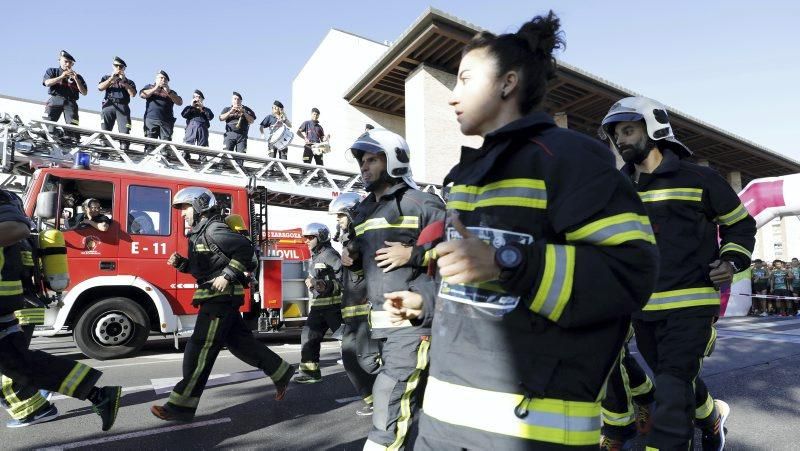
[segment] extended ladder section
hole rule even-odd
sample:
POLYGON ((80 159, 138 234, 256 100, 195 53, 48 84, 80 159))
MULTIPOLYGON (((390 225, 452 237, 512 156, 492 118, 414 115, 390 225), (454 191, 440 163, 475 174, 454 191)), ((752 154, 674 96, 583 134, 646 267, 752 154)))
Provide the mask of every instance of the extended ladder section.
MULTIPOLYGON (((0 187, 20 192, 28 183, 28 179, 36 168, 49 166, 70 167, 78 154, 82 152, 90 155, 92 166, 118 170, 126 170, 214 183, 245 186, 254 179, 257 185, 267 188, 268 204, 272 205, 313 210, 325 210, 332 199, 342 192, 363 190, 360 174, 349 171, 180 143, 98 130, 41 120, 24 121, 17 116, 12 117, 7 114, 0 118, 0 187), (127 149, 120 146, 120 142, 128 143, 127 149)), ((441 187, 433 184, 420 184, 422 190, 439 194, 441 187)))

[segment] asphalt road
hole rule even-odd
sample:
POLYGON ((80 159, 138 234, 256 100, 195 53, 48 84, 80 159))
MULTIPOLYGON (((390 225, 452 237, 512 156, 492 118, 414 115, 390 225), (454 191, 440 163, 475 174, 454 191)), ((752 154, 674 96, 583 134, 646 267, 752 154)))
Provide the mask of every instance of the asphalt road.
MULTIPOLYGON (((338 341, 325 341, 322 354, 323 383, 304 386, 293 384, 284 401, 276 403, 272 383, 226 351, 222 352, 213 369, 210 386, 203 395, 195 422, 186 424, 162 422, 150 414, 149 406, 165 402, 170 387, 180 375, 182 354, 174 349, 172 340, 152 339, 141 354, 134 358, 100 362, 85 358, 68 338, 34 339, 33 348, 78 359, 105 372, 100 383, 122 385, 125 389, 119 416, 113 430, 101 433, 99 418, 91 412, 88 403, 58 396, 54 399, 62 415, 56 421, 20 429, 0 429, 3 449, 72 449, 115 450, 206 449, 361 450, 371 419, 354 414, 360 404, 341 366, 335 362, 339 357, 338 341)), ((719 337, 715 353, 704 363, 703 376, 714 397, 726 400, 733 410, 727 424, 729 432, 727 450, 797 450, 800 437, 800 318, 736 318, 718 322, 719 337)), ((299 362, 299 343, 296 336, 274 335, 262 340, 291 364, 299 362)), ((633 449, 643 449, 637 443, 633 449)))

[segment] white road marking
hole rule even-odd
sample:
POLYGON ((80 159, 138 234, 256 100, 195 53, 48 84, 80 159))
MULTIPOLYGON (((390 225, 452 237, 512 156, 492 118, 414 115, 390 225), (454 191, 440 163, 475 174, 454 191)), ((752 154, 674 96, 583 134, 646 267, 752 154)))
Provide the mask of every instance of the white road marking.
POLYGON ((353 397, 338 399, 334 400, 338 403, 343 404, 352 402, 358 400, 359 400, 363 399, 359 396, 355 396, 353 397))
POLYGON ((758 330, 766 328, 790 325, 794 324, 800 326, 800 319, 789 319, 787 320, 780 320, 768 322, 758 322, 742 323, 731 326, 719 325, 718 330, 742 330, 740 331, 758 330))
MULTIPOLYGON (((122 390, 123 393, 130 392, 137 392, 152 389, 152 385, 143 385, 141 386, 127 387, 123 387, 122 390)), ((68 396, 59 394, 56 394, 50 399, 54 401, 56 400, 67 399, 71 398, 68 396)))
MULTIPOLYGON (((247 381, 264 378, 267 378, 263 371, 259 370, 231 373, 214 374, 210 375, 205 388, 231 383, 247 381)), ((151 379, 152 387, 156 394, 162 394, 169 393, 173 388, 183 377, 174 377, 172 378, 151 379)))
POLYGON ((800 336, 796 335, 783 334, 774 332, 762 333, 722 330, 719 330, 719 336, 726 338, 733 338, 760 341, 765 341, 800 344, 800 336))
POLYGON ((231 418, 226 417, 218 419, 186 424, 153 429, 142 431, 134 432, 96 439, 77 442, 68 443, 46 448, 40 448, 36 451, 59 451, 63 450, 104 444, 122 440, 126 440, 173 432, 207 426, 211 426, 231 422, 231 418))

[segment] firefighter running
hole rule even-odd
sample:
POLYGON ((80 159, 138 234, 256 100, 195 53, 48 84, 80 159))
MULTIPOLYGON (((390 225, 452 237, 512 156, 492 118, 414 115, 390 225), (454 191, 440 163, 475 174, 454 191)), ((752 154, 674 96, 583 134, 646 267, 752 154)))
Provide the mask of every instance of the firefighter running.
POLYGON ((628 97, 614 104, 602 122, 603 131, 626 163, 622 170, 639 193, 653 226, 660 253, 660 270, 656 288, 643 310, 634 316, 634 326, 638 349, 655 374, 655 405, 653 431, 647 436, 647 446, 660 449, 686 449, 693 440, 695 426, 701 429, 703 450, 722 450, 725 442, 725 423, 730 410, 725 402, 713 399, 699 376, 703 360, 713 352, 716 338, 714 324, 719 314, 720 304, 719 285, 730 283, 734 273, 748 268, 755 241, 756 224, 728 183, 714 170, 684 161, 693 153, 675 138, 665 107, 653 100, 641 97, 628 97))
POLYGON ((56 392, 92 403, 92 408, 101 418, 103 431, 109 430, 116 420, 122 389, 117 386, 99 387, 95 385, 103 373, 84 364, 29 348, 29 338, 22 329, 16 312, 25 307, 24 296, 24 284, 22 278, 27 274, 22 256, 23 247, 19 243, 31 235, 31 223, 23 212, 19 199, 8 191, 0 189, 0 371, 3 375, 3 397, 10 406, 18 408, 12 414, 15 418, 31 424, 40 420, 55 417, 51 410, 40 410, 46 404, 32 392, 38 389, 56 392), (19 419, 14 414, 26 414, 19 419))
MULTIPOLYGON (((356 391, 363 400, 363 406, 356 411, 357 415, 368 416, 373 414, 372 389, 380 364, 380 343, 369 337, 369 307, 366 296, 366 285, 362 270, 352 270, 345 265, 342 277, 342 316, 344 324, 341 343, 343 364, 348 377, 356 391)), ((348 192, 340 195, 330 203, 328 212, 337 216, 337 232, 333 239, 341 243, 348 251, 349 258, 358 258, 358 251, 355 245, 355 231, 352 221, 353 211, 362 198, 358 193, 348 192)))
POLYGON ((434 195, 420 191, 412 178, 408 145, 402 137, 387 130, 375 129, 361 135, 350 148, 359 163, 365 188, 370 194, 357 206, 353 219, 359 260, 346 253, 342 260, 353 271, 363 271, 367 286, 367 299, 372 309, 370 315, 371 337, 380 341, 382 365, 373 386, 373 425, 364 449, 403 449, 408 444, 412 423, 420 406, 427 376, 430 341, 430 330, 427 326, 406 322, 392 324, 383 306, 384 293, 397 290, 421 290, 432 281, 423 267, 427 262, 427 248, 414 246, 421 231, 430 224, 443 219, 442 201, 434 195))
POLYGON ((319 223, 311 223, 302 228, 302 234, 312 255, 310 272, 305 282, 312 295, 309 301, 309 313, 301 334, 301 353, 300 374, 294 380, 299 383, 307 384, 320 382, 322 378, 319 364, 321 343, 327 330, 334 332, 338 330, 342 323, 341 306, 342 295, 341 287, 342 269, 341 256, 333 248, 330 242, 330 232, 327 226, 319 223))
MULTIPOLYGON (((460 163, 451 170, 444 183, 453 183, 447 198, 448 219, 443 242, 435 247, 439 276, 432 330, 432 359, 416 450, 488 449, 521 450, 540 449, 597 449, 600 436, 600 405, 606 378, 622 347, 630 326, 630 315, 644 305, 653 289, 657 267, 657 248, 647 216, 634 190, 612 165, 605 145, 582 134, 558 127, 542 109, 547 83, 556 73, 552 52, 563 45, 558 18, 552 12, 524 24, 517 33, 497 36, 483 31, 466 44, 451 101, 463 133, 485 137, 481 149, 462 148, 460 163)), ((428 317, 434 312, 431 292, 418 295, 391 292, 386 306, 395 320, 428 317)))
POLYGON ((222 347, 226 346, 232 354, 244 362, 260 369, 274 382, 276 389, 275 400, 283 399, 294 371, 293 367, 255 338, 245 324, 238 310, 244 301, 244 288, 249 285, 249 273, 257 267, 255 250, 248 238, 230 229, 221 219, 219 206, 213 193, 208 188, 188 187, 177 192, 173 199, 173 207, 180 209, 186 226, 190 228, 188 258, 173 253, 167 263, 182 272, 189 273, 198 281, 192 303, 200 308, 194 330, 184 352, 183 378, 173 389, 166 404, 151 406, 151 413, 162 420, 173 421, 192 421, 214 363, 222 347))

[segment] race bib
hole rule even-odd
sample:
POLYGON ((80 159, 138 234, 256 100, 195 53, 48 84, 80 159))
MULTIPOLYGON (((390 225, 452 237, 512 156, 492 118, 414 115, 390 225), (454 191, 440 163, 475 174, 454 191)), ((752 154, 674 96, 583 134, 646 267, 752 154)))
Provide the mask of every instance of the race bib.
MULTIPOLYGON (((519 296, 512 296, 504 293, 498 281, 492 281, 475 284, 452 284, 442 281, 439 288, 439 298, 468 305, 493 316, 502 316, 510 312, 516 307, 520 300, 519 296)), ((495 248, 499 248, 507 244, 518 243, 525 245, 533 245, 534 239, 532 235, 484 227, 466 227, 470 232, 478 238, 495 248)), ((447 241, 462 239, 461 235, 452 227, 448 227, 446 234, 447 241)))

